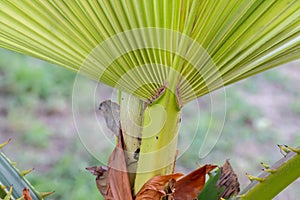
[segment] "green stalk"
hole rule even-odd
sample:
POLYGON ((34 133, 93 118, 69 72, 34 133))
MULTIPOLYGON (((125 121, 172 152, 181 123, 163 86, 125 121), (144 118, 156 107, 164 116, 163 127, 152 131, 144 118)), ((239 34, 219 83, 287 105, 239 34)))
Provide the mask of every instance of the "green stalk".
POLYGON ((9 186, 13 186, 12 195, 12 199, 16 199, 21 197, 22 196, 22 192, 24 188, 28 188, 30 192, 30 194, 33 200, 38 200, 43 199, 42 195, 38 192, 35 189, 25 178, 22 174, 11 162, 4 154, 0 152, 0 185, 3 185, 9 188, 9 186))
POLYGON ((286 187, 300 177, 300 157, 299 152, 297 153, 293 152, 289 152, 285 157, 281 159, 277 162, 270 168, 271 172, 263 172, 257 177, 262 180, 261 182, 257 181, 253 181, 243 192, 240 199, 245 200, 254 200, 258 199, 263 200, 267 200, 272 199, 278 194, 286 187))
POLYGON ((123 136, 124 140, 125 152, 125 158, 127 166, 128 174, 131 187, 133 190, 136 173, 137 167, 137 163, 138 155, 140 147, 140 142, 142 127, 144 108, 145 106, 143 101, 136 97, 128 94, 122 91, 119 99, 120 105, 120 119, 123 136))
POLYGON ((139 158, 137 172, 135 182, 134 192, 137 193, 144 184, 147 181, 151 178, 158 175, 167 174, 173 173, 174 169, 174 164, 176 157, 178 134, 178 130, 180 119, 180 109, 177 103, 176 95, 167 88, 164 93, 157 99, 152 103, 148 105, 144 113, 144 120, 142 134, 142 139, 139 158))

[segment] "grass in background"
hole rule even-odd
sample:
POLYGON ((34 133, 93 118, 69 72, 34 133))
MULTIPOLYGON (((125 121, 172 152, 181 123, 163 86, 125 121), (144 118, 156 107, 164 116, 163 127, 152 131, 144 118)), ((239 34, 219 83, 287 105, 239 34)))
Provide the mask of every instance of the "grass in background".
POLYGON ((71 96, 73 83, 75 75, 66 70, 36 59, 28 57, 5 50, 1 48, 0 53, 0 133, 1 142, 12 137, 12 142, 3 150, 13 161, 17 161, 19 169, 28 169, 34 167, 36 170, 27 176, 30 181, 39 191, 48 191, 55 190, 55 193, 48 199, 97 199, 99 195, 94 182, 94 178, 83 168, 98 163, 84 149, 77 137, 73 126, 71 108, 71 96))
MULTIPOLYGON (((8 138, 12 138, 12 143, 3 150, 13 161, 17 161, 21 169, 25 169, 35 167, 35 171, 27 176, 37 189, 44 191, 57 191, 50 199, 100 199, 99 195, 95 185, 94 178, 84 168, 88 166, 99 164, 85 149, 77 136, 72 119, 71 95, 75 74, 47 63, 2 49, 0 49, 0 136, 1 142, 8 138)), ((243 187, 248 183, 245 173, 258 174, 261 168, 258 163, 262 161, 270 164, 281 157, 276 145, 277 143, 297 146, 300 142, 300 93, 299 62, 295 62, 283 67, 266 72, 226 88, 227 115, 222 133, 215 147, 205 158, 199 158, 199 151, 204 137, 202 132, 207 129, 211 121, 210 110, 210 96, 208 95, 199 100, 200 113, 195 113, 193 105, 185 107, 183 122, 179 139, 179 149, 183 154, 184 148, 188 147, 177 163, 177 169, 186 172, 195 168, 197 162, 202 164, 211 162, 221 164, 229 157, 243 187), (198 124, 199 119, 199 128, 196 133, 193 132, 198 124), (199 137, 193 138, 195 133, 199 137)), ((294 199, 300 194, 298 190, 300 183, 296 182, 276 198, 279 199, 294 199)), ((212 142, 214 134, 223 123, 222 115, 214 115, 214 120, 210 127, 212 142)), ((225 101, 221 97, 218 102, 225 101)), ((223 110, 217 106, 215 109, 223 110)), ((101 152, 109 154, 111 152, 101 152)))

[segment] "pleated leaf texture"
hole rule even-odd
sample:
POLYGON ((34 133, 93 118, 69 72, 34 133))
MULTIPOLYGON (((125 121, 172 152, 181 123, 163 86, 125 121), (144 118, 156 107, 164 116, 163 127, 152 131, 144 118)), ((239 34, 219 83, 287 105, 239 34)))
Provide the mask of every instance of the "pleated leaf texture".
POLYGON ((15 51, 45 60, 64 67, 116 88, 133 94, 144 100, 151 100, 158 94, 162 87, 166 87, 175 92, 183 105, 192 100, 219 88, 284 63, 300 58, 300 0, 146 0, 32 0, 28 1, 18 0, 0 0, 0 46, 15 51))

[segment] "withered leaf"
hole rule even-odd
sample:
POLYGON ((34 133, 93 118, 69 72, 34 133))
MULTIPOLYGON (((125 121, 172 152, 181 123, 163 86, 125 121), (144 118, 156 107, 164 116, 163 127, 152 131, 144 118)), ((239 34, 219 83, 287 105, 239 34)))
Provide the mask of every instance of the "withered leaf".
POLYGON ((165 194, 166 192, 167 200, 174 200, 175 187, 176 181, 175 179, 171 179, 164 188, 165 194))
POLYGON ((205 165, 185 176, 178 180, 175 186, 175 200, 191 200, 196 199, 198 195, 202 189, 205 183, 206 174, 208 173, 217 167, 218 166, 212 165, 205 165))
POLYGON ((120 108, 118 104, 113 102, 110 100, 105 100, 107 101, 103 101, 99 106, 100 113, 101 113, 105 120, 106 124, 107 127, 111 130, 114 135, 118 136, 119 131, 120 127, 120 108))
POLYGON ((217 187, 219 188, 224 187, 225 189, 221 194, 219 198, 228 198, 233 195, 237 195, 238 194, 240 190, 239 185, 240 187, 237 176, 234 172, 228 160, 227 160, 223 166, 221 168, 221 174, 219 179, 217 182, 217 187))
POLYGON ((159 200, 163 197, 166 196, 170 196, 170 200, 171 199, 174 192, 174 186, 176 182, 176 180, 182 176, 184 175, 180 173, 175 173, 177 174, 164 175, 156 176, 147 181, 140 190, 137 194, 135 200, 159 200))
POLYGON ((32 200, 32 198, 30 194, 30 192, 28 188, 24 188, 22 192, 22 193, 24 200, 32 200))
POLYGON ((130 185, 124 154, 122 142, 123 139, 121 129, 120 131, 118 141, 118 142, 115 148, 110 157, 108 167, 108 185, 107 192, 105 198, 105 200, 132 200, 132 195, 130 185))
POLYGON ((87 167, 86 170, 87 170, 92 173, 92 174, 96 176, 96 185, 100 193, 104 196, 106 195, 107 191, 107 168, 103 166, 103 167, 98 166, 95 166, 91 167, 87 167))

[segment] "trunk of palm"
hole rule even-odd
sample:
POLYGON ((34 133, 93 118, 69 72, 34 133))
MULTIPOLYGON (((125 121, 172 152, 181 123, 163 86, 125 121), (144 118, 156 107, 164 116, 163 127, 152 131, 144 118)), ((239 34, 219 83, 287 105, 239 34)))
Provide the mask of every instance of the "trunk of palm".
POLYGON ((121 126, 124 134, 125 152, 125 156, 127 160, 127 166, 131 187, 134 188, 134 193, 137 193, 144 183, 154 176, 173 173, 177 149, 178 130, 180 119, 180 109, 177 104, 176 95, 166 88, 166 91, 154 102, 145 106, 145 103, 133 97, 129 98, 127 94, 122 94, 121 99, 121 126))

